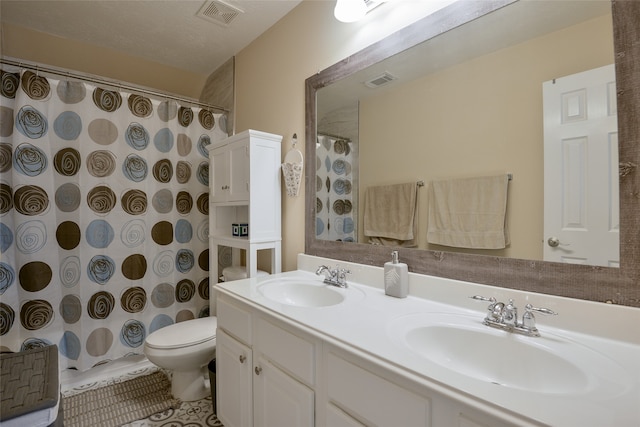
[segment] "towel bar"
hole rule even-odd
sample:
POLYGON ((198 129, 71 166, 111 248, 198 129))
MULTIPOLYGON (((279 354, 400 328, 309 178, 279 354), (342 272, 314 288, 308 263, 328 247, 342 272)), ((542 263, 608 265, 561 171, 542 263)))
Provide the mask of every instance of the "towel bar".
MULTIPOLYGON (((423 187, 425 184, 426 183, 422 180, 420 180, 416 183, 418 187, 423 187)), ((510 182, 513 178, 513 174, 511 173, 507 173, 507 177, 510 182)))

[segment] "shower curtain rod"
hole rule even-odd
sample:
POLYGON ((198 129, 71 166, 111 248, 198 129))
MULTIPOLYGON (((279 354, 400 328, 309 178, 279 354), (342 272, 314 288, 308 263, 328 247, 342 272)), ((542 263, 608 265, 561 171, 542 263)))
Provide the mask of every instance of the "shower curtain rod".
POLYGON ((133 85, 125 84, 104 78, 81 74, 74 72, 26 62, 4 58, 0 58, 0 63, 34 71, 46 73, 64 77, 72 78, 102 85, 105 85, 133 92, 145 94, 161 98, 174 100, 209 109, 222 111, 227 113, 230 111, 225 108, 200 102, 196 100, 167 93, 156 91, 133 85))
POLYGON ((328 137, 334 138, 348 142, 351 142, 351 139, 336 135, 328 134, 330 133, 321 132, 317 132, 317 135, 327 136, 328 137))

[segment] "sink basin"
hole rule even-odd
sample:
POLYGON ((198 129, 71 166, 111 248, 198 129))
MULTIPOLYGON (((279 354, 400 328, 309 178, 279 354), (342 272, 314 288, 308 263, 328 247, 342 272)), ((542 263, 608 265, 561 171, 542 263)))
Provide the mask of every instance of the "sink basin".
POLYGON ((321 280, 316 281, 305 279, 287 279, 282 278, 271 280, 264 282, 258 286, 258 290, 263 296, 272 301, 287 305, 301 307, 324 307, 336 305, 342 303, 346 298, 348 290, 324 284, 321 280))
POLYGON ((447 326, 426 326, 411 330, 404 338, 410 348, 436 363, 466 375, 498 385, 514 388, 560 393, 576 392, 588 388, 588 376, 571 362, 547 350, 523 342, 510 336, 498 336, 469 329, 447 326))
POLYGON ((527 337, 491 328, 482 324, 482 320, 473 316, 446 314, 404 316, 394 321, 389 330, 397 343, 406 347, 418 356, 465 377, 508 388, 550 394, 583 393, 593 389, 599 382, 596 372, 606 376, 604 382, 616 387, 618 392, 628 382, 623 369, 612 360, 589 348, 574 341, 542 332, 543 337, 527 337))

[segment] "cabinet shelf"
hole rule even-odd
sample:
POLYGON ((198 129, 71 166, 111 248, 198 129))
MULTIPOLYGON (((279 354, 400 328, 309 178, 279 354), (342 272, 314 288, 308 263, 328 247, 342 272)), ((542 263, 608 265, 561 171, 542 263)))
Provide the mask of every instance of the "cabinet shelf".
POLYGON ((255 246, 258 250, 263 249, 267 249, 273 247, 273 242, 282 242, 279 240, 275 241, 272 239, 262 241, 254 240, 249 240, 248 237, 241 237, 228 235, 228 236, 217 235, 213 236, 214 235, 210 236, 210 241, 218 245, 248 250, 251 246, 255 246))
POLYGON ((222 235, 210 235, 209 237, 214 240, 219 244, 223 244, 227 246, 236 247, 235 245, 240 245, 244 246, 249 244, 249 240, 248 236, 244 236, 222 235))

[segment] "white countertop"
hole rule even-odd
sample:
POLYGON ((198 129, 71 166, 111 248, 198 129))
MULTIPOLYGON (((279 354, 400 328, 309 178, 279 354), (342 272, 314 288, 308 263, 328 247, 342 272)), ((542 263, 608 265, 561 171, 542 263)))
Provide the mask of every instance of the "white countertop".
MULTIPOLYGON (((518 414, 531 420, 531 425, 546 424, 556 426, 640 426, 640 309, 516 291, 410 273, 410 296, 402 299, 385 296, 382 284, 382 268, 341 262, 339 266, 351 269, 348 290, 335 289, 347 296, 343 303, 328 307, 304 308, 282 304, 265 298, 258 289, 261 283, 276 278, 303 278, 321 283, 323 278, 312 273, 321 263, 334 267, 335 261, 300 254, 298 261, 299 270, 280 274, 219 284, 213 289, 232 295, 257 308, 279 317, 330 343, 357 351, 360 355, 382 363, 385 367, 447 395, 494 414, 507 410, 505 419, 522 424, 518 414), (425 316, 432 318, 442 316, 443 324, 452 313, 508 339, 536 340, 534 344, 544 347, 562 341, 584 346, 606 362, 604 372, 590 372, 587 390, 543 390, 533 391, 501 386, 469 377, 430 361, 404 346, 399 336, 403 325, 417 324, 425 316), (487 303, 471 300, 469 296, 478 294, 504 301, 513 297, 522 314, 526 302, 556 311, 560 315, 549 317, 537 316, 538 328, 542 336, 538 338, 516 335, 483 326, 487 303)), ((587 360, 576 360, 588 371, 587 360)))

